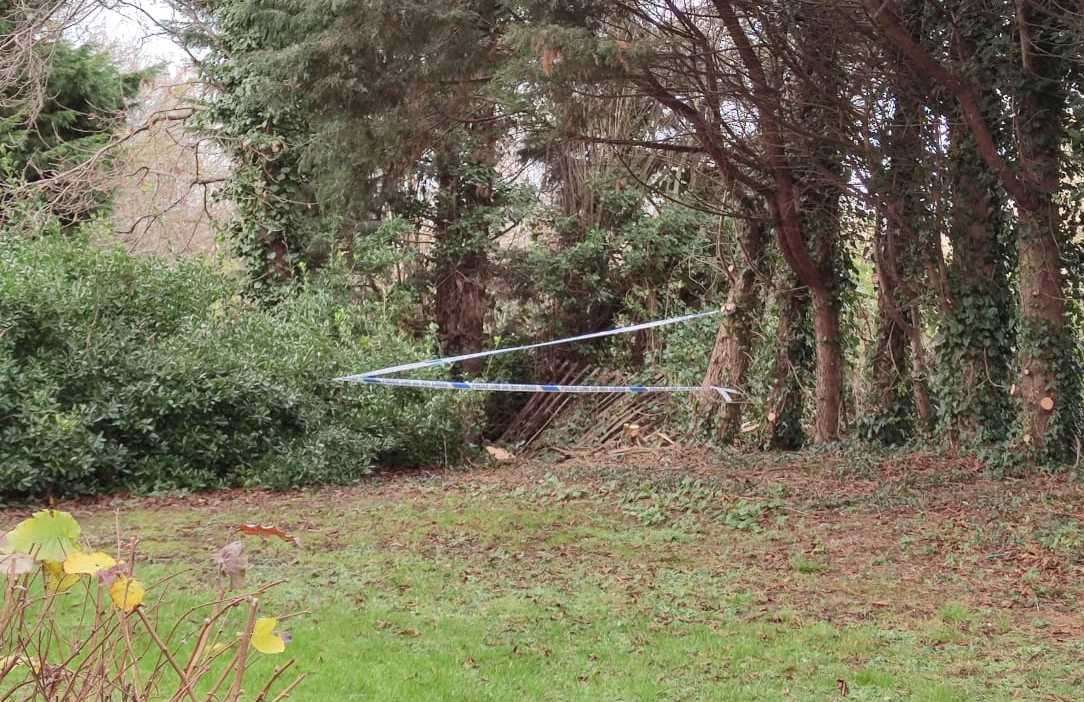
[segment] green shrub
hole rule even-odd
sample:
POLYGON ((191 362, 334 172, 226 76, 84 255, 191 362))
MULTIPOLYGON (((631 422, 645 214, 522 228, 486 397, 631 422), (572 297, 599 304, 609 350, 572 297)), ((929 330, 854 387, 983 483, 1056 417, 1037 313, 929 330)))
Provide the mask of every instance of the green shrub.
POLYGON ((362 387, 331 382, 336 377, 432 354, 432 339, 410 339, 393 325, 394 312, 372 303, 352 303, 347 286, 333 277, 311 282, 275 307, 258 306, 240 297, 240 281, 207 262, 166 263, 96 249, 79 240, 49 238, 30 241, 0 240, 0 496, 16 497, 94 493, 121 490, 154 491, 252 485, 281 488, 307 484, 356 480, 376 465, 431 464, 454 458, 464 441, 463 419, 470 409, 462 395, 362 387))

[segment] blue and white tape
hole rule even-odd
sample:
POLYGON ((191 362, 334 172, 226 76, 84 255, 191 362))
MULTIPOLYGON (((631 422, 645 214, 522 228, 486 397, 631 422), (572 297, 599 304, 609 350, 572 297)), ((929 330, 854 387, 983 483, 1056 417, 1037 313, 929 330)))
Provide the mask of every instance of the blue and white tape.
POLYGON ((479 391, 565 393, 686 393, 710 390, 719 393, 725 402, 734 402, 733 395, 741 392, 735 389, 711 385, 694 386, 582 385, 534 384, 428 380, 383 377, 393 374, 414 370, 449 365, 467 360, 570 343, 672 325, 719 314, 719 311, 707 311, 556 340, 403 364, 354 375, 339 377, 335 381, 373 385, 437 389, 479 391))

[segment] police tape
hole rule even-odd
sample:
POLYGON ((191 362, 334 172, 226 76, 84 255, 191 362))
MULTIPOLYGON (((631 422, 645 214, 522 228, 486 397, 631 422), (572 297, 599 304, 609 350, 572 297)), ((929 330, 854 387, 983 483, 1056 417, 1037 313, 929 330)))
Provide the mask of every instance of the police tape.
POLYGON ((362 376, 364 377, 346 382, 376 385, 436 389, 509 392, 552 393, 631 393, 635 394, 652 393, 686 393, 708 391, 717 392, 727 404, 735 402, 732 395, 740 392, 734 389, 710 385, 690 386, 592 385, 564 385, 478 382, 466 381, 445 381, 362 376))
POLYGON ((461 355, 414 362, 384 368, 364 373, 336 378, 340 382, 416 388, 478 391, 553 393, 686 393, 708 391, 717 392, 725 402, 734 402, 733 395, 740 394, 739 390, 713 385, 681 386, 607 385, 603 386, 577 385, 537 384, 428 380, 383 377, 397 373, 456 364, 463 361, 617 335, 682 323, 719 314, 718 310, 691 314, 560 339, 461 355))

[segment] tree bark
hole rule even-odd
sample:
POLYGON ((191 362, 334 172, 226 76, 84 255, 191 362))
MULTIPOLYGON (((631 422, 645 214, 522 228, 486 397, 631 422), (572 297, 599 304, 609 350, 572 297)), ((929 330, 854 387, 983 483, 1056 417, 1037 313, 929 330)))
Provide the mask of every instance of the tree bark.
MULTIPOLYGON (((436 160, 436 174, 439 190, 434 229, 436 319, 442 354, 461 355, 481 351, 484 343, 484 325, 486 306, 486 290, 485 277, 488 261, 486 250, 488 237, 482 219, 475 216, 478 209, 493 206, 493 184, 490 179, 475 177, 469 181, 463 177, 463 170, 468 165, 475 169, 487 167, 495 158, 496 141, 483 134, 481 143, 468 153, 458 144, 446 144, 436 160)), ((467 373, 476 374, 482 370, 482 359, 472 359, 459 364, 467 373)))
MULTIPOLYGON (((879 219, 873 242, 878 314, 877 339, 872 358, 867 410, 862 421, 866 437, 888 444, 902 443, 912 435, 917 425, 922 431, 930 428, 931 405, 925 371, 925 353, 922 334, 921 289, 925 270, 922 253, 931 237, 926 225, 922 193, 922 163, 926 155, 922 137, 927 123, 921 100, 922 88, 902 56, 896 56, 892 62, 893 115, 882 138, 888 162, 885 171, 874 178, 873 191, 880 201, 883 218, 879 219)), ((904 0, 901 19, 911 37, 921 42, 921 28, 926 0, 904 0)))
POLYGON ((1049 436, 1059 416, 1067 421, 1073 416, 1067 405, 1081 400, 1070 395, 1068 362, 1072 357, 1072 332, 1067 311, 1063 265, 1059 244, 1065 240, 1064 229, 1054 196, 1058 189, 1064 132, 1065 91, 1059 77, 1065 67, 1064 48, 1056 33, 1069 28, 1059 26, 1058 14, 1066 12, 1052 0, 1019 0, 1017 21, 1021 45, 1022 65, 1028 81, 1021 81, 1016 98, 1015 130, 1021 168, 1027 182, 1033 185, 1036 207, 1019 212, 1018 239, 1020 312, 1021 324, 1018 389, 1022 406, 1024 439, 1041 449, 1052 448, 1054 454, 1064 453, 1067 440, 1075 431, 1063 421, 1060 436, 1049 436))
POLYGON ((801 380, 808 375, 814 353, 808 338, 809 293, 792 275, 784 276, 776 293, 778 318, 773 348, 776 352, 772 367, 772 384, 765 407, 764 447, 773 450, 798 450, 806 442, 802 424, 803 414, 803 394, 801 380))
MULTIPOLYGON (((738 220, 738 263, 730 266, 730 286, 704 380, 704 385, 719 385, 740 388, 744 386, 751 359, 752 337, 756 319, 763 305, 757 289, 757 281, 762 270, 767 234, 767 225, 750 197, 743 202, 742 211, 747 218, 738 220)), ((742 420, 742 405, 734 403, 722 403, 717 431, 719 437, 725 442, 731 442, 740 432, 742 420)), ((709 410, 720 406, 718 398, 712 396, 705 401, 698 402, 700 411, 707 409, 709 418, 713 413, 709 410)))
POLYGON ((877 291, 878 322, 876 343, 871 364, 870 395, 867 401, 868 408, 863 419, 864 437, 890 445, 901 443, 911 436, 913 425, 914 396, 907 390, 910 371, 907 330, 903 326, 896 300, 897 292, 882 282, 877 291))
POLYGON ((925 344, 922 331, 923 327, 923 318, 921 306, 916 303, 911 307, 911 315, 910 344, 912 356, 912 388, 916 413, 919 421, 919 426, 922 431, 927 432, 931 430, 933 425, 933 411, 929 388, 925 344))
POLYGON ((834 296, 813 294, 812 299, 813 303, 816 358, 816 398, 818 410, 815 421, 815 442, 820 443, 832 442, 839 437, 843 381, 843 357, 840 333, 840 322, 839 305, 834 296))
POLYGON ((999 235, 1004 214, 995 178, 983 161, 969 129, 960 122, 950 126, 950 167, 952 171, 952 208, 949 232, 952 254, 947 268, 950 298, 942 316, 939 356, 940 425, 954 443, 979 443, 1002 438, 1008 430, 1009 407, 1008 394, 1012 339, 1012 308, 1005 246, 999 235))

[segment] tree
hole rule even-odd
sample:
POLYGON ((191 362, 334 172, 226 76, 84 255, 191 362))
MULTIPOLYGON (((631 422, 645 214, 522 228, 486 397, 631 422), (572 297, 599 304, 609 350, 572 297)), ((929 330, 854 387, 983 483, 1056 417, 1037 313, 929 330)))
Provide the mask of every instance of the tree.
MULTIPOLYGON (((121 69, 107 53, 90 45, 74 46, 62 37, 64 31, 42 17, 60 10, 43 2, 31 7, 0 2, 0 24, 8 25, 3 53, 23 51, 24 56, 5 55, 7 69, 16 73, 0 82, 0 198, 6 214, 24 208, 30 198, 38 199, 65 227, 83 220, 106 203, 109 191, 101 184, 99 167, 105 164, 104 152, 124 118, 126 110, 148 72, 128 72, 121 69), (29 46, 20 46, 19 41, 30 42, 29 46)), ((59 13, 61 18, 71 18, 70 14, 59 13)), ((60 28, 67 25, 59 18, 60 28)))
POLYGON ((624 23, 614 23, 608 41, 610 63, 644 94, 658 101, 681 127, 680 136, 656 148, 677 148, 691 142, 712 160, 722 181, 763 198, 771 217, 778 247, 800 284, 808 288, 814 309, 815 346, 817 351, 815 440, 830 442, 839 437, 843 373, 839 297, 840 288, 838 203, 841 168, 832 138, 810 139, 810 132, 795 127, 810 119, 835 129, 845 89, 839 83, 841 64, 831 50, 819 50, 817 33, 839 26, 820 16, 818 7, 802 19, 809 31, 793 31, 798 18, 780 5, 720 1, 667 3, 665 10, 646 3, 630 6, 624 23), (774 69, 798 54, 808 61, 810 73, 774 69), (830 91, 814 100, 809 97, 827 86, 830 91), (754 47, 753 34, 770 40, 754 47))
MULTIPOLYGON (((1017 354, 1018 376, 1016 387, 1022 410, 1021 440, 1055 456, 1065 456, 1080 425, 1080 387, 1076 377, 1073 332, 1066 304, 1067 284, 1061 252, 1067 249, 1068 240, 1056 200, 1060 181, 1068 91, 1075 72, 1080 35, 1074 10, 1052 0, 1022 0, 1016 4, 992 3, 994 18, 1009 27, 1015 40, 1004 59, 994 64, 1001 69, 997 84, 1012 101, 1013 137, 1005 157, 998 144, 997 127, 984 107, 983 91, 970 75, 930 54, 904 28, 897 3, 865 0, 866 8, 885 39, 900 50, 918 73, 948 94, 956 104, 966 135, 957 137, 957 142, 973 140, 978 157, 997 178, 1020 214, 1016 234, 1019 282, 1020 335, 1017 354)), ((996 31, 996 24, 982 28, 987 36, 996 31)), ((992 17, 980 3, 980 16, 992 17)), ((988 65, 993 58, 987 54, 980 59, 988 65)))

